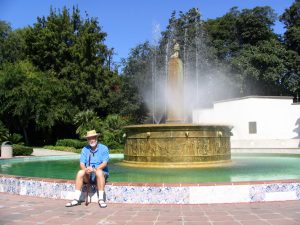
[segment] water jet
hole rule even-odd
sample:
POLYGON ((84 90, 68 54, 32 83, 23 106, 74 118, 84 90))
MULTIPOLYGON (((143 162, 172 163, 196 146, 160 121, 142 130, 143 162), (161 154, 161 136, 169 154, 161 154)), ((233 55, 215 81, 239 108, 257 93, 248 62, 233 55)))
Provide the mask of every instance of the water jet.
POLYGON ((184 112, 183 90, 184 84, 183 64, 179 56, 179 43, 174 43, 173 53, 169 59, 167 73, 166 97, 167 101, 166 106, 166 124, 149 124, 125 126, 126 137, 126 141, 124 153, 124 164, 132 166, 153 167, 199 167, 215 165, 223 163, 229 163, 231 159, 230 144, 231 126, 210 124, 193 124, 185 123, 184 112))

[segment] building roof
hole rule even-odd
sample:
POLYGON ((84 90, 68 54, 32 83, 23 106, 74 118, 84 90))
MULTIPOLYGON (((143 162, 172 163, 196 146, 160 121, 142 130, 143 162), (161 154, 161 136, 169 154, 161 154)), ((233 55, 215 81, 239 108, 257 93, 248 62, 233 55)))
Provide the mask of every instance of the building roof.
POLYGON ((260 96, 250 95, 252 96, 248 96, 237 98, 227 99, 214 102, 215 103, 227 102, 232 101, 242 100, 255 98, 268 99, 278 99, 285 100, 283 99, 288 100, 293 99, 293 96, 260 96))

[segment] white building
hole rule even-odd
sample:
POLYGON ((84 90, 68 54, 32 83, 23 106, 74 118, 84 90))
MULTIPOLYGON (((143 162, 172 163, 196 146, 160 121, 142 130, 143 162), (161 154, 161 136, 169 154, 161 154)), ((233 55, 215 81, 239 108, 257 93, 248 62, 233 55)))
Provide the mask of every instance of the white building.
POLYGON ((214 108, 195 110, 193 113, 193 123, 218 124, 225 124, 233 126, 232 132, 231 143, 232 148, 270 148, 283 149, 300 148, 300 104, 293 104, 293 97, 251 96, 246 97, 216 102, 213 107, 214 108))

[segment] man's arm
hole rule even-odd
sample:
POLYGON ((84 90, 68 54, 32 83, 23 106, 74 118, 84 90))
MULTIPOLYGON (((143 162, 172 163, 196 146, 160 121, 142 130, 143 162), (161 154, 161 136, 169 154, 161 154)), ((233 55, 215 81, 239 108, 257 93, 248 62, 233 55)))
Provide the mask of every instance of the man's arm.
POLYGON ((84 169, 87 174, 88 174, 94 171, 95 170, 91 167, 86 167, 84 163, 80 163, 80 167, 83 171, 84 169))
POLYGON ((87 169, 86 168, 85 164, 81 162, 80 163, 80 168, 83 170, 87 169))
POLYGON ((101 170, 105 168, 108 164, 108 162, 105 162, 101 163, 97 168, 96 166, 95 170, 100 170, 101 168, 101 170))
POLYGON ((80 168, 85 171, 85 173, 89 174, 89 173, 93 172, 93 169, 90 167, 86 167, 87 159, 87 151, 86 153, 85 148, 83 148, 81 152, 80 161, 80 168))
POLYGON ((98 170, 102 169, 100 170, 102 170, 108 165, 109 157, 109 151, 107 147, 105 145, 104 155, 102 155, 102 162, 99 166, 95 168, 95 171, 98 170))

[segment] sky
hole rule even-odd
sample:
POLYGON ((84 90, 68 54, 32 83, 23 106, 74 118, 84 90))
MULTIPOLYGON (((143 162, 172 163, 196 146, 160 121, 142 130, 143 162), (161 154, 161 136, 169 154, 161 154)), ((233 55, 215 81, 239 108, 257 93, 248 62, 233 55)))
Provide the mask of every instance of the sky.
MULTIPOLYGON (((281 15, 285 9, 291 6, 294 0, 25 0, 0 0, 0 19, 10 23, 13 29, 22 28, 28 26, 32 26, 36 21, 37 17, 49 16, 50 6, 57 9, 61 9, 65 6, 71 10, 74 5, 79 8, 84 19, 86 13, 91 17, 97 17, 103 31, 107 33, 107 37, 105 43, 108 47, 113 48, 115 52, 114 61, 119 62, 121 58, 127 58, 130 50, 139 44, 149 40, 153 44, 157 38, 158 31, 164 31, 173 10, 178 11, 186 12, 193 7, 198 8, 204 20, 217 18, 226 14, 232 7, 237 6, 240 10, 246 8, 250 9, 256 6, 271 6, 277 15, 281 15)), ((277 22, 273 29, 276 33, 281 34, 284 32, 283 24, 277 22)))

